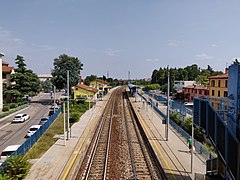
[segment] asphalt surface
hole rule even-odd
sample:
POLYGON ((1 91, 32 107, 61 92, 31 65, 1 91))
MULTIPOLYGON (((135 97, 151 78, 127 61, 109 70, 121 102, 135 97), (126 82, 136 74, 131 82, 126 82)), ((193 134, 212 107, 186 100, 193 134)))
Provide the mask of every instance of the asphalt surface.
MULTIPOLYGON (((51 98, 50 93, 42 93, 37 96, 33 97, 31 102, 28 107, 0 120, 0 152, 5 148, 10 145, 21 145, 26 139, 25 137, 29 128, 33 125, 35 125, 39 124, 41 118, 44 116, 48 115, 50 104, 49 105, 51 98), (26 113, 30 115, 30 119, 22 123, 12 123, 12 121, 16 114, 20 114, 21 113, 26 113)), ((57 95, 60 96, 60 94, 57 95)))

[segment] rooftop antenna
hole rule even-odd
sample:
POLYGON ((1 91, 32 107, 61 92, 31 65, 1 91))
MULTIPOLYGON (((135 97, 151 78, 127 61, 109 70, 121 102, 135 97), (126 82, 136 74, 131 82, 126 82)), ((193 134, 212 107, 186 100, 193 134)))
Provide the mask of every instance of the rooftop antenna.
POLYGON ((128 80, 130 83, 130 71, 128 71, 128 80))
POLYGON ((109 71, 107 71, 107 79, 109 79, 109 71))

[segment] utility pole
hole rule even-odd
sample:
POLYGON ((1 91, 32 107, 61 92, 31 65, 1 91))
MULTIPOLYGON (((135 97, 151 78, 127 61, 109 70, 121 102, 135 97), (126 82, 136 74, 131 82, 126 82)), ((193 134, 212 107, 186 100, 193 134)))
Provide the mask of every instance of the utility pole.
POLYGON ((128 71, 128 80, 130 84, 130 71, 128 71))
POLYGON ((64 118, 63 116, 64 120, 64 144, 66 147, 66 134, 65 133, 66 129, 65 125, 66 127, 66 119, 65 114, 66 116, 65 111, 65 101, 63 104, 63 112, 64 118))
POLYGON ((192 144, 191 155, 191 165, 192 179, 196 178, 195 177, 194 170, 194 122, 192 118, 192 138, 191 136, 192 140, 192 144))
POLYGON ((169 126, 168 128, 169 124, 169 100, 170 86, 170 79, 169 75, 170 77, 169 72, 169 66, 168 64, 167 69, 168 81, 167 96, 167 117, 165 129, 165 137, 167 142, 168 140, 168 130, 169 126))
POLYGON ((69 140, 69 131, 70 127, 69 118, 70 114, 69 113, 69 70, 67 70, 67 140, 69 140))
POLYGON ((56 87, 54 85, 54 104, 53 102, 54 106, 54 112, 55 114, 55 110, 56 98, 56 87))

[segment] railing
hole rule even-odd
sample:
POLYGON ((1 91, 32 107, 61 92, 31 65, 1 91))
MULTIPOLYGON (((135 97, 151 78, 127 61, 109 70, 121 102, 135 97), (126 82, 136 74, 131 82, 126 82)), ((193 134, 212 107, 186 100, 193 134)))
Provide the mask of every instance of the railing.
MULTIPOLYGON (((170 104, 169 102, 170 107, 176 110, 180 113, 185 116, 187 116, 187 114, 191 115, 192 117, 193 113, 192 110, 188 108, 184 105, 175 101, 170 100, 170 104)), ((167 98, 165 98, 165 97, 161 95, 157 95, 153 93, 145 92, 145 94, 150 95, 148 96, 153 97, 158 101, 162 103, 167 103, 167 98)))

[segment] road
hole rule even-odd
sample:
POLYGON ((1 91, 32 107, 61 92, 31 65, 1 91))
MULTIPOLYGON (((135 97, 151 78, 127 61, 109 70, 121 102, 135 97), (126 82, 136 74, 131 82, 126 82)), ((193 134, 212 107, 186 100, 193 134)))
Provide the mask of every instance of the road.
POLYGON ((50 94, 48 93, 43 93, 38 96, 33 97, 31 102, 28 107, 18 112, 19 113, 26 113, 30 115, 30 119, 22 123, 11 123, 13 119, 16 114, 11 115, 2 121, 0 123, 0 152, 6 147, 10 145, 22 144, 26 139, 25 137, 30 126, 39 124, 41 117, 48 115, 50 105, 49 105, 51 98, 50 94))

